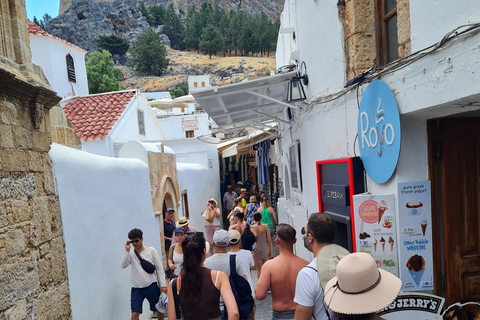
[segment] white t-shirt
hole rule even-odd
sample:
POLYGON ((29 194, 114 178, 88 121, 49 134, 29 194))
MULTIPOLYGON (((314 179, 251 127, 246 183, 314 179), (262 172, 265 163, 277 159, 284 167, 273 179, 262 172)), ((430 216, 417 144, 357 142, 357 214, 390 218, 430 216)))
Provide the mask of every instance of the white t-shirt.
MULTIPOLYGON (((226 253, 216 253, 204 261, 204 267, 214 270, 221 271, 225 272, 228 277, 230 276, 230 256, 226 253)), ((243 266, 240 258, 236 258, 236 272, 241 276, 246 276, 245 270, 243 266)))
MULTIPOLYGON (((323 290, 320 284, 317 272, 317 259, 315 258, 308 266, 301 269, 297 276, 295 292, 294 302, 305 307, 313 307, 313 315, 316 320, 328 320, 324 307, 323 300, 323 290)), ((333 312, 329 310, 329 314, 332 316, 333 312)))
MULTIPOLYGON (((156 278, 155 273, 150 274, 144 271, 140 263, 140 261, 136 255, 132 247, 129 252, 124 251, 123 260, 122 258, 121 267, 125 268, 130 265, 131 267, 131 287, 138 288, 144 288, 150 286, 152 283, 157 282, 156 278)), ((146 249, 139 253, 140 257, 152 263, 156 266, 156 271, 158 275, 162 287, 166 287, 165 276, 162 263, 155 248, 151 247, 146 247, 146 249)))
POLYGON ((242 249, 240 251, 236 252, 228 252, 229 255, 235 254, 240 260, 241 261, 246 274, 246 278, 248 282, 250 285, 252 292, 252 297, 255 298, 254 288, 251 277, 250 266, 254 266, 255 265, 251 251, 242 249))

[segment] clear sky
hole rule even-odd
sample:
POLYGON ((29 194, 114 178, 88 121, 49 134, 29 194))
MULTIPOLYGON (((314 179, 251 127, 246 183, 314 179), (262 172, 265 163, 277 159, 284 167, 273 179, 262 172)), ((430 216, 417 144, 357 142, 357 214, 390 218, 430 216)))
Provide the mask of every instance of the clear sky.
POLYGON ((60 0, 25 0, 26 4, 27 16, 30 21, 32 21, 34 16, 35 16, 40 20, 46 12, 53 17, 58 16, 60 0))

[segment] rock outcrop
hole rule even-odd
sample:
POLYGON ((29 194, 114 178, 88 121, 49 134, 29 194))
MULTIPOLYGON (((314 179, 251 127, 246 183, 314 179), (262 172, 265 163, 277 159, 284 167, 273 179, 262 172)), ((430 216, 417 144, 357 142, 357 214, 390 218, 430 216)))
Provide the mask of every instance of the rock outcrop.
POLYGON ((68 41, 88 51, 97 50, 95 39, 103 35, 116 35, 124 38, 131 44, 135 42, 137 38, 149 25, 140 12, 131 9, 135 7, 135 0, 116 0, 112 2, 105 1, 97 3, 93 0, 75 0, 69 9, 65 12, 57 17, 50 20, 46 26, 46 31, 53 35, 68 41))

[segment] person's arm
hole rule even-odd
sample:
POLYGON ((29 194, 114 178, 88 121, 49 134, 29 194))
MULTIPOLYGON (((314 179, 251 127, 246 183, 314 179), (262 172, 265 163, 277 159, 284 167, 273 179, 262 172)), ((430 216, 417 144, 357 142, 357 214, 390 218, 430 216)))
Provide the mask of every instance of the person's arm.
POLYGON ((201 213, 202 216, 203 214, 208 207, 208 204, 201 213))
MULTIPOLYGON (((219 273, 218 278, 220 294, 224 302, 224 304, 227 310, 228 316, 228 320, 239 320, 239 313, 235 298, 231 289, 230 283, 227 276, 224 272, 216 271, 219 273)), ((170 309, 169 312, 170 315, 170 309)))
POLYGON ((267 237, 267 241, 269 249, 269 258, 272 258, 273 256, 273 249, 272 242, 270 234, 270 230, 269 230, 268 226, 266 226, 267 232, 266 231, 267 237))
POLYGON ((221 215, 221 213, 219 208, 215 208, 214 210, 214 214, 218 219, 221 215))
POLYGON ((173 270, 174 269, 176 269, 176 267, 173 262, 173 252, 175 245, 172 245, 170 248, 168 255, 168 260, 167 260, 168 262, 167 263, 169 268, 173 270))
POLYGON ((267 209, 271 212, 274 225, 274 229, 275 227, 275 226, 277 223, 277 219, 274 211, 272 207, 270 207, 267 209))
POLYGON ((173 295, 172 282, 173 280, 169 282, 168 287, 168 301, 171 303, 168 303, 168 320, 176 320, 176 313, 174 299, 173 295))
POLYGON ((269 262, 267 261, 263 266, 261 271, 261 275, 254 289, 256 298, 259 300, 263 300, 266 298, 270 285, 270 279, 269 262))
POLYGON ((152 248, 153 254, 154 256, 156 269, 157 275, 160 281, 161 288, 160 288, 162 292, 167 293, 167 286, 164 273, 162 260, 159 257, 158 253, 155 248, 152 248))
POLYGON ((297 304, 295 309, 295 313, 294 320, 309 320, 312 318, 313 310, 313 306, 309 307, 297 304))
POLYGON ((233 208, 228 215, 227 217, 228 221, 233 213, 233 208))
POLYGON ((129 252, 130 252, 130 246, 131 246, 129 241, 128 239, 125 245, 125 252, 122 259, 121 263, 121 267, 124 268, 125 268, 131 264, 131 260, 129 252))

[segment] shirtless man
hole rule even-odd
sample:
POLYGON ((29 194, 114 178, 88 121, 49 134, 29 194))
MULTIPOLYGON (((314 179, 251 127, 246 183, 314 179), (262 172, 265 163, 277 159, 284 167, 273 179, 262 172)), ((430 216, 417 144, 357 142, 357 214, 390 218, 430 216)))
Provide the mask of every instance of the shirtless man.
POLYGON ((240 212, 236 212, 234 218, 235 224, 230 226, 229 229, 230 230, 237 230, 242 236, 246 227, 246 224, 244 220, 244 213, 240 212))
POLYGON ((255 288, 255 295, 258 300, 264 300, 270 287, 271 288, 272 302, 272 319, 294 319, 296 302, 294 302, 296 278, 300 270, 308 264, 307 261, 296 256, 293 252, 293 246, 296 241, 296 232, 294 228, 287 224, 280 224, 277 228, 277 235, 275 242, 279 248, 280 254, 272 260, 268 261, 263 265, 261 275, 255 288))

